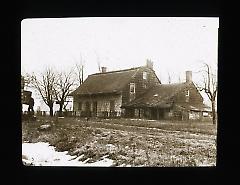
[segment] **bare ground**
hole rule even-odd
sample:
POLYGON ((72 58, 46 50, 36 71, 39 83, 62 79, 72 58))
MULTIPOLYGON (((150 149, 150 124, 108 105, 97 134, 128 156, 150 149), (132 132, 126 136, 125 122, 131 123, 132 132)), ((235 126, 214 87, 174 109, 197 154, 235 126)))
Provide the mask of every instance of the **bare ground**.
POLYGON ((74 118, 55 118, 43 117, 34 122, 23 121, 22 126, 22 142, 48 142, 55 147, 59 151, 68 151, 70 155, 80 156, 84 153, 84 157, 80 160, 90 159, 89 162, 93 162, 98 160, 105 155, 114 160, 116 166, 166 166, 170 167, 181 166, 216 166, 216 127, 210 123, 202 122, 182 122, 160 121, 145 120, 123 119, 104 120, 96 119, 92 119, 88 121, 84 119, 74 118), (42 125, 50 125, 45 128, 42 125))

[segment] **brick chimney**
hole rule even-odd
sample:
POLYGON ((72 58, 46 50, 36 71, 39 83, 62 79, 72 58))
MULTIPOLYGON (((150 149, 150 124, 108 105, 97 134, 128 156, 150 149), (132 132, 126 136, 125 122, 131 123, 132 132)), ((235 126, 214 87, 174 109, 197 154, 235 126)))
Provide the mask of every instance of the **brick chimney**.
POLYGON ((105 73, 107 72, 107 67, 101 67, 102 71, 100 72, 105 73))
POLYGON ((192 71, 186 71, 186 82, 192 82, 192 71))
POLYGON ((147 59, 146 63, 146 67, 151 68, 149 69, 153 69, 153 62, 151 60, 147 59))

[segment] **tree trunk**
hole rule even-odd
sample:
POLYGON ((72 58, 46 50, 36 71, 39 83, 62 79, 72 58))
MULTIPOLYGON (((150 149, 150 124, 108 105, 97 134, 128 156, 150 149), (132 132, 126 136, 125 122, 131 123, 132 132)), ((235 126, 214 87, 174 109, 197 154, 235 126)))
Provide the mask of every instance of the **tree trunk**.
POLYGON ((50 110, 50 116, 53 117, 53 106, 49 106, 50 110))
POLYGON ((60 106, 59 109, 59 116, 63 116, 62 115, 63 104, 61 103, 58 105, 60 106))
POLYGON ((217 120, 216 119, 216 114, 215 105, 215 101, 212 101, 212 121, 215 126, 217 120))

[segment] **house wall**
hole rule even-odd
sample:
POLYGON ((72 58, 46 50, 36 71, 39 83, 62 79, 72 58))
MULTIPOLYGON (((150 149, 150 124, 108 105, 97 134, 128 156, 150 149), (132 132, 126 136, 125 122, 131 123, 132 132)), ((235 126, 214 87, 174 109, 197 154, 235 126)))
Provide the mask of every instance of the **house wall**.
POLYGON ((201 120, 202 118, 202 112, 200 111, 194 111, 184 110, 180 110, 173 106, 172 108, 158 109, 157 111, 157 108, 153 108, 149 113, 149 110, 145 110, 145 112, 146 113, 142 114, 146 116, 141 116, 141 118, 153 119, 157 119, 159 120, 163 119, 168 120, 201 120), (154 109, 156 110, 153 110, 154 109))
MULTIPOLYGON (((173 106, 169 108, 162 109, 156 108, 135 109, 131 110, 131 109, 128 110, 129 114, 125 114, 129 117, 141 118, 154 119, 161 119, 188 120, 193 120, 202 119, 202 112, 192 111, 184 109, 179 108, 174 105, 190 105, 194 106, 198 105, 202 105, 203 101, 203 99, 201 95, 193 83, 190 83, 187 87, 180 92, 174 97, 169 102, 173 102, 173 106), (189 95, 188 100, 187 102, 186 91, 189 90, 189 95)), ((140 76, 136 75, 137 79, 138 81, 139 77, 140 76)), ((139 80, 139 82, 135 81, 135 82, 139 83, 142 80, 139 80)))
POLYGON ((201 95, 193 83, 192 82, 189 86, 184 89, 179 93, 175 97, 174 101, 177 103, 181 103, 185 104, 194 105, 202 104, 203 103, 203 99, 201 95), (185 101, 187 100, 186 93, 187 90, 189 90, 189 101, 185 101))
POLYGON ((193 111, 183 110, 176 109, 175 107, 171 107, 173 108, 158 109, 157 111, 157 108, 144 108, 146 109, 139 108, 133 109, 133 114, 128 116, 128 117, 141 118, 151 119, 160 120, 197 120, 202 119, 202 112, 193 111))
POLYGON ((132 78, 130 82, 123 88, 122 95, 123 95, 122 99, 123 103, 125 103, 129 102, 130 98, 130 83, 135 83, 135 98, 138 98, 142 93, 146 92, 146 90, 160 83, 155 73, 152 69, 145 67, 141 68, 139 68, 139 69, 136 73, 132 78), (147 74, 147 79, 143 79, 143 72, 146 72, 147 74))
POLYGON ((142 119, 143 118, 150 119, 150 112, 149 108, 125 108, 127 109, 123 108, 123 112, 122 116, 128 118, 138 118, 142 119))
POLYGON ((202 112, 190 111, 189 112, 189 120, 197 120, 202 119, 202 112))
MULTIPOLYGON (((105 116, 109 116, 110 114, 110 102, 113 101, 114 101, 114 109, 116 116, 120 116, 121 114, 122 96, 123 95, 104 95, 100 96, 93 96, 89 97, 77 96, 74 97, 73 108, 73 109, 76 113, 76 115, 81 116, 83 116, 83 112, 87 111, 86 106, 86 102, 89 102, 90 108, 90 110, 93 114, 94 108, 94 102, 97 102, 97 115, 95 116, 104 116, 103 114, 108 114, 106 115, 105 116), (82 104, 82 109, 80 110, 78 109, 79 103, 80 101, 82 104)), ((91 114, 92 116, 94 115, 92 114, 91 114)))
POLYGON ((186 111, 182 111, 178 110, 173 107, 174 108, 169 109, 171 110, 165 109, 164 114, 164 119, 171 120, 188 120, 188 112, 186 111))
MULTIPOLYGON (((189 86, 188 86, 179 93, 177 95, 174 99, 175 104, 186 105, 193 105, 191 106, 202 105, 203 103, 203 99, 201 95, 193 83, 190 83, 189 86), (189 90, 189 97, 186 96, 186 91, 189 90)), ((173 111, 175 115, 174 117, 179 119, 181 117, 182 120, 197 120, 202 119, 202 112, 200 111, 182 110, 178 110, 174 108, 173 111)))

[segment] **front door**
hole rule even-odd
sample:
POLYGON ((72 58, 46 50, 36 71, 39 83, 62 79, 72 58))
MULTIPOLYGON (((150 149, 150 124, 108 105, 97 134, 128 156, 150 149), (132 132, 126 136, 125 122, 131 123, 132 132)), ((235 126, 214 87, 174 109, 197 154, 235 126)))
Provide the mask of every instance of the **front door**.
POLYGON ((157 109, 153 108, 151 110, 151 114, 150 119, 157 120, 158 116, 158 114, 157 109))
POLYGON ((164 109, 158 109, 158 120, 163 119, 164 119, 164 109))
POLYGON ((126 108, 125 111, 125 117, 132 118, 134 117, 134 109, 132 108, 126 108))
POLYGON ((151 113, 151 119, 158 120, 164 119, 164 109, 154 108, 152 108, 151 113))

